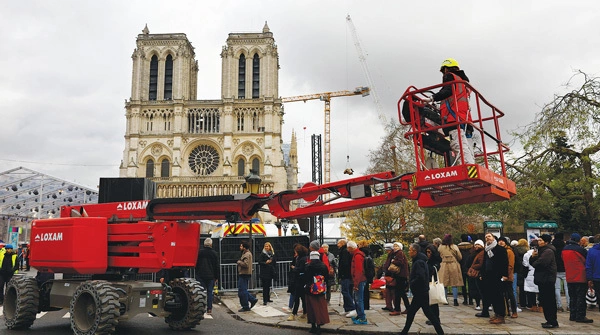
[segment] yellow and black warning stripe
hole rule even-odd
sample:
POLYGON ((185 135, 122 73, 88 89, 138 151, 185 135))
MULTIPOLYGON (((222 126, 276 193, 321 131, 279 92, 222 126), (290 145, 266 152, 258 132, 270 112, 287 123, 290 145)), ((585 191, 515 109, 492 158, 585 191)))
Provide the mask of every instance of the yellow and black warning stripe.
POLYGON ((467 169, 469 178, 478 178, 478 171, 477 166, 468 166, 467 169))

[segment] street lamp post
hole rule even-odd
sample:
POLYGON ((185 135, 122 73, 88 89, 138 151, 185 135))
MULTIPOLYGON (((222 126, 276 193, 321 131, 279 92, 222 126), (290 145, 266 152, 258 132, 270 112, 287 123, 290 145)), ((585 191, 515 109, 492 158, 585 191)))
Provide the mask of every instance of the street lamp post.
MULTIPOLYGON (((250 173, 244 177, 246 182, 243 184, 245 191, 251 194, 258 194, 260 189, 260 185, 262 180, 258 175, 254 169, 250 169, 250 173)), ((257 218, 251 218, 249 225, 249 242, 252 247, 252 225, 254 220, 261 221, 257 218)))

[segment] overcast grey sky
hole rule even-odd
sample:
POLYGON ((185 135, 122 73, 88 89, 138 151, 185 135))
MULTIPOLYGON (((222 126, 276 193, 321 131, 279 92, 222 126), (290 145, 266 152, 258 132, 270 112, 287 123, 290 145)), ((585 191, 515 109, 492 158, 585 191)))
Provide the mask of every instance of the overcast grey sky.
MULTIPOLYGON (((600 70, 600 1, 453 1, 451 6, 445 1, 156 1, 11 1, 3 3, 0 13, 0 114, 0 171, 22 166, 94 188, 100 177, 116 177, 124 146, 124 100, 130 98, 132 63, 131 57, 137 36, 147 23, 151 33, 185 33, 194 46, 199 66, 198 99, 220 99, 221 51, 229 32, 261 31, 266 20, 277 42, 280 59, 280 96, 289 96, 341 90, 367 85, 346 20, 347 14, 351 16, 360 38, 384 111, 388 117, 397 117, 396 102, 408 86, 424 87, 441 82, 439 67, 444 58, 456 58, 475 86, 488 99, 507 114, 502 123, 504 134, 533 120, 535 113, 556 94, 564 92, 563 86, 578 68, 593 76, 600 70)), ((331 180, 344 179, 342 171, 349 165, 361 174, 368 165, 367 153, 378 145, 382 129, 372 97, 347 97, 331 99, 331 180)), ((284 141, 289 142, 293 128, 299 136, 300 182, 310 181, 310 135, 323 133, 323 102, 287 103, 285 107, 284 141)))

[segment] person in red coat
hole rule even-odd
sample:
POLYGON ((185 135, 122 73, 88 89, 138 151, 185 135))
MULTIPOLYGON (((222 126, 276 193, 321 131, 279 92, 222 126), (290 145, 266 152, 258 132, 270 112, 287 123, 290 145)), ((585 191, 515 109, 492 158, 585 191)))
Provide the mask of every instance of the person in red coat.
POLYGON ((587 251, 582 247, 579 244, 581 238, 579 234, 573 233, 570 240, 566 242, 566 244, 562 251, 562 258, 564 262, 567 286, 570 300, 569 304, 570 314, 570 321, 574 321, 582 323, 592 323, 594 320, 586 318, 586 295, 588 287, 585 269, 587 251))
POLYGON ((364 291, 367 281, 364 270, 364 262, 365 256, 363 252, 359 250, 355 241, 349 241, 347 245, 348 250, 352 256, 351 267, 351 275, 353 282, 354 298, 357 316, 352 318, 353 324, 368 324, 364 310, 364 291))

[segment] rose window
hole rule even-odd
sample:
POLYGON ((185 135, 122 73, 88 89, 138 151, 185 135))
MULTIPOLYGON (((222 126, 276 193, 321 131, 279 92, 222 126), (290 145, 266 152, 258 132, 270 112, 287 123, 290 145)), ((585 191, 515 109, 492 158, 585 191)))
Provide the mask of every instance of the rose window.
POLYGON ((219 155, 216 149, 209 145, 203 144, 193 149, 189 156, 188 163, 192 171, 199 175, 209 175, 213 173, 218 167, 219 163, 219 155))

